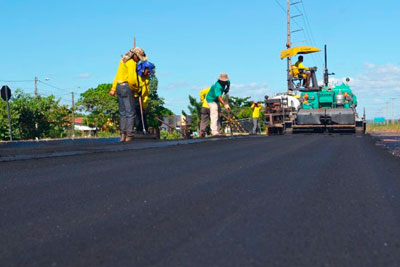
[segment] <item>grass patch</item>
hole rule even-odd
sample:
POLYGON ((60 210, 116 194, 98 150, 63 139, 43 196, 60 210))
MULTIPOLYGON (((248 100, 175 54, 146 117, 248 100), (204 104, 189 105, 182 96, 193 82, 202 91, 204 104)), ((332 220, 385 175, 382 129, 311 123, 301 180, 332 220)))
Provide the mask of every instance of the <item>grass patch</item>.
POLYGON ((367 124, 367 132, 400 132, 400 122, 394 122, 396 123, 382 124, 375 124, 371 123, 367 124))
POLYGON ((120 134, 115 132, 116 133, 112 133, 107 131, 101 131, 97 133, 97 137, 104 138, 116 137, 120 137, 120 134))

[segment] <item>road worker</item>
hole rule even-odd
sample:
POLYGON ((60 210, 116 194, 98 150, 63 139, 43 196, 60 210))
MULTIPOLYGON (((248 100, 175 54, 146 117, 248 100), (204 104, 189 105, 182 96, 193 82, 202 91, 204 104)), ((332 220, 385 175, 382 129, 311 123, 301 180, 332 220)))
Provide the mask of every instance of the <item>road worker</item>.
POLYGON ((262 109, 263 108, 261 104, 256 102, 253 102, 251 105, 252 116, 253 124, 252 134, 262 133, 261 132, 259 123, 260 113, 260 112, 262 109))
POLYGON ((134 94, 135 110, 137 115, 135 119, 135 125, 137 132, 143 132, 143 126, 145 127, 144 129, 147 130, 147 118, 146 120, 148 102, 149 96, 149 87, 150 83, 151 75, 154 75, 155 69, 155 65, 149 61, 145 61, 137 65, 137 72, 139 81, 139 85, 138 90, 134 90, 134 94), (138 99, 140 95, 141 99, 138 99), (142 110, 140 106, 142 104, 142 110), (143 123, 142 120, 142 115, 143 117, 143 123), (140 113, 143 112, 143 114, 140 113), (141 100, 141 104, 140 103, 141 100))
POLYGON ((210 88, 206 88, 200 91, 200 98, 202 106, 201 109, 200 128, 200 137, 205 137, 206 135, 206 130, 210 117, 210 109, 207 101, 206 100, 207 93, 209 92, 210 88))
POLYGON ((211 136, 217 136, 222 135, 218 130, 218 125, 219 115, 221 111, 219 103, 228 111, 226 112, 230 112, 230 107, 227 101, 224 101, 223 96, 224 92, 229 89, 230 82, 227 73, 221 73, 219 77, 217 82, 213 85, 211 87, 206 97, 206 102, 207 100, 210 110, 210 116, 211 124, 210 122, 211 132, 211 136))
MULTIPOLYGON (((206 100, 207 93, 209 92, 210 88, 206 88, 200 91, 200 99, 202 104, 201 111, 200 131, 200 137, 205 137, 206 135, 206 131, 210 118, 210 109, 207 101, 206 100)), ((222 131, 220 115, 218 117, 218 132, 221 133, 222 133, 222 131)))
POLYGON ((140 61, 146 61, 147 59, 143 49, 137 47, 128 51, 128 52, 120 61, 118 69, 111 89, 109 93, 112 96, 117 95, 118 99, 120 118, 120 133, 121 135, 120 142, 128 142, 132 140, 133 136, 133 129, 134 119, 136 115, 133 95, 133 91, 138 88, 139 84, 137 74, 137 63, 140 61))
POLYGON ((303 65, 303 60, 304 60, 303 56, 299 56, 298 59, 298 60, 294 65, 294 69, 297 69, 298 73, 298 77, 305 79, 304 87, 307 88, 310 86, 311 75, 310 71, 311 69, 303 65))

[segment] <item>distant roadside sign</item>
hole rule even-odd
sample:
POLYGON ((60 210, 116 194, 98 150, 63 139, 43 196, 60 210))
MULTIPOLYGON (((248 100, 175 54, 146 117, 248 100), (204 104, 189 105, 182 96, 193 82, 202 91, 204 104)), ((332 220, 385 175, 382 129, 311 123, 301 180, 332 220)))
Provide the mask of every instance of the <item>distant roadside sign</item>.
POLYGON ((3 85, 5 86, 2 86, 1 91, 1 97, 4 101, 8 101, 11 97, 11 90, 7 85, 3 85))
POLYGON ((385 123, 386 119, 383 117, 375 117, 374 119, 374 123, 385 123))
POLYGON ((12 133, 11 118, 10 113, 10 109, 9 100, 11 97, 11 92, 10 88, 6 85, 2 86, 2 87, 0 91, 2 99, 7 102, 7 113, 8 117, 9 131, 9 136, 11 142, 13 140, 12 133))

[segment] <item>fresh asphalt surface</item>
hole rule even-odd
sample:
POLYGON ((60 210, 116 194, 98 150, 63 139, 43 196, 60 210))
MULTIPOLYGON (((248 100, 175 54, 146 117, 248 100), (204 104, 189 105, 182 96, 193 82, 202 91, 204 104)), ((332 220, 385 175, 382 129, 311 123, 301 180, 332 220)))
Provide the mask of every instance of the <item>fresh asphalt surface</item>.
POLYGON ((374 144, 372 138, 347 135, 296 135, 218 141, 162 148, 129 151, 0 163, 0 266, 375 266, 400 266, 400 160, 374 144))

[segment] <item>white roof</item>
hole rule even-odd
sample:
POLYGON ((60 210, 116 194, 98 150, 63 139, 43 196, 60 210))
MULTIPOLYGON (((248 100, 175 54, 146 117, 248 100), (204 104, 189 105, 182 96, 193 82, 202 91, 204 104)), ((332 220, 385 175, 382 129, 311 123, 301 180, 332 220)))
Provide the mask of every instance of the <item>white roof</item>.
POLYGON ((74 128, 75 130, 86 131, 92 131, 97 129, 95 128, 83 125, 75 125, 74 128))

